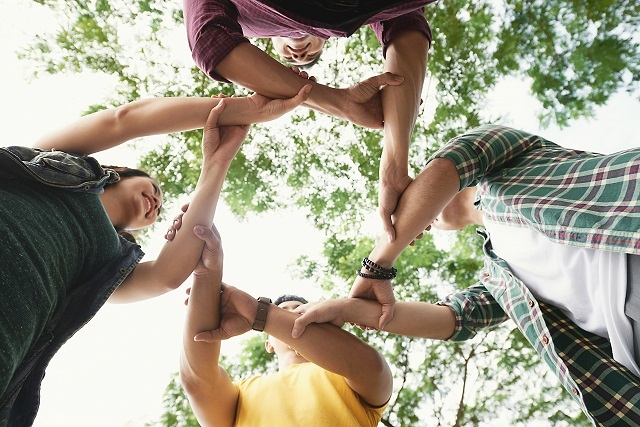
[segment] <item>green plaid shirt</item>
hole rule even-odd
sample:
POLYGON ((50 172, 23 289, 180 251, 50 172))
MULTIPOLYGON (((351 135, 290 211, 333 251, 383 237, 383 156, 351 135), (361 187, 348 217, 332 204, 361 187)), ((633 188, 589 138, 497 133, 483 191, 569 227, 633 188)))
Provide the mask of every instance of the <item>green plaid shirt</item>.
MULTIPOLYGON (((543 138, 502 126, 482 126, 454 139, 433 157, 448 158, 456 164, 461 180, 461 188, 478 184, 478 203, 486 216, 492 220, 516 226, 532 227, 558 243, 636 254, 640 254, 640 186, 640 148, 609 155, 602 155, 563 148, 543 138)), ((479 230, 485 239, 484 247, 485 263, 480 282, 467 289, 448 296, 441 304, 451 307, 456 314, 456 329, 450 340, 460 341, 472 338, 481 329, 497 325, 511 318, 578 403, 594 424, 603 426, 640 425, 640 379, 613 359, 609 341, 578 328, 559 309, 536 300, 525 285, 511 273, 506 262, 493 253, 490 239, 484 230, 479 230)))

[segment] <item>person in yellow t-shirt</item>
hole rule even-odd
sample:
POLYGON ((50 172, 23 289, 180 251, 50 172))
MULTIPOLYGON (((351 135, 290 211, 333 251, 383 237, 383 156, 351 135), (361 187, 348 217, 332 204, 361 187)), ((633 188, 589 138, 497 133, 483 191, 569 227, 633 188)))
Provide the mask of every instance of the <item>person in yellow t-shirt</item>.
POLYGON ((280 427, 293 426, 344 427, 377 426, 392 392, 393 380, 389 366, 379 352, 352 334, 330 324, 310 324, 302 337, 293 340, 291 333, 297 315, 291 311, 307 301, 299 297, 286 296, 273 303, 263 296, 258 300, 236 288, 222 283, 223 253, 219 234, 213 225, 210 230, 197 225, 192 231, 206 243, 200 261, 194 272, 187 309, 180 366, 181 380, 195 415, 202 426, 275 426, 280 427), (267 332, 266 350, 278 356, 279 371, 274 374, 233 382, 218 363, 221 341, 247 332, 252 329, 267 332))

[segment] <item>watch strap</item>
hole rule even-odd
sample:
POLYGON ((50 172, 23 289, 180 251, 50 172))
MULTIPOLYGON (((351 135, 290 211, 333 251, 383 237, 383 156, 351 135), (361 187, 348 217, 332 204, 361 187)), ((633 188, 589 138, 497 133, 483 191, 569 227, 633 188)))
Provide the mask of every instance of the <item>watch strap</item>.
POLYGON ((264 329, 266 322, 267 315, 271 304, 271 299, 266 297, 258 297, 258 309, 251 329, 262 332, 264 329))

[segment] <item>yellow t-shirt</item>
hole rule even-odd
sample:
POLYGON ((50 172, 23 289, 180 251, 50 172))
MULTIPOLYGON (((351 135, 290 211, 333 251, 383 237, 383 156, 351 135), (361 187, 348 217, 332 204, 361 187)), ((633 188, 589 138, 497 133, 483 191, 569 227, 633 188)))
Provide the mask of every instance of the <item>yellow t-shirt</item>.
POLYGON ((343 377, 325 370, 312 363, 304 363, 291 366, 275 374, 255 377, 235 383, 239 390, 239 395, 235 427, 286 427, 290 426, 347 427, 377 426, 386 405, 376 408, 369 407, 348 385, 343 377))

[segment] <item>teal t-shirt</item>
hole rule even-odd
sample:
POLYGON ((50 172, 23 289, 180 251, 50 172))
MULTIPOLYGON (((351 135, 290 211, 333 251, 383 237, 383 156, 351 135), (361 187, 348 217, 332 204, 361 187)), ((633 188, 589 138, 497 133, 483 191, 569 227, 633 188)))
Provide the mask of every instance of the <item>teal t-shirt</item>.
POLYGON ((120 244, 119 239, 97 195, 65 191, 33 183, 27 183, 0 181, 0 270, 0 396, 4 393, 13 374, 31 347, 35 344, 58 309, 62 307, 66 296, 76 287, 84 283, 106 263, 115 257, 120 244))

